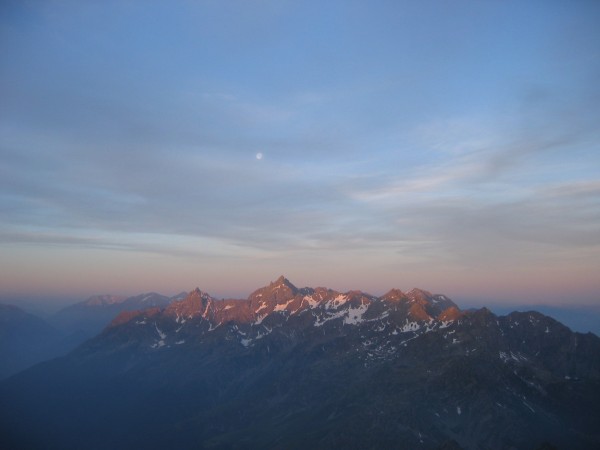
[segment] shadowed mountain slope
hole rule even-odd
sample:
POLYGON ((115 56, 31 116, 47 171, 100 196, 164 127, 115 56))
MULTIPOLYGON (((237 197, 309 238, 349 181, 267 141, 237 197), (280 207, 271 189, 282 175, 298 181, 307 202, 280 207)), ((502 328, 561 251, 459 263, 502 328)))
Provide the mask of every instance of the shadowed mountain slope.
POLYGON ((553 319, 533 311, 497 316, 485 309, 463 313, 449 298, 415 289, 407 293, 394 289, 380 298, 358 291, 343 293, 324 288, 298 288, 283 277, 251 294, 247 300, 217 300, 198 289, 165 307, 122 313, 101 333, 64 358, 41 364, 0 384, 2 443, 15 448, 165 448, 463 448, 468 449, 537 448, 545 441, 562 448, 593 448, 600 445, 600 357, 600 340, 596 335, 574 333, 553 319))

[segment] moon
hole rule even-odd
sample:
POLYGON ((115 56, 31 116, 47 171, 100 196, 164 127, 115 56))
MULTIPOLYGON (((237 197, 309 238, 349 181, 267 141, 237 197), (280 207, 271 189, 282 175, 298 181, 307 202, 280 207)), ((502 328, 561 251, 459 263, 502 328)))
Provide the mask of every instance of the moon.
POLYGON ((256 159, 258 160, 262 160, 263 158, 263 153, 259 152, 256 155, 256 159))

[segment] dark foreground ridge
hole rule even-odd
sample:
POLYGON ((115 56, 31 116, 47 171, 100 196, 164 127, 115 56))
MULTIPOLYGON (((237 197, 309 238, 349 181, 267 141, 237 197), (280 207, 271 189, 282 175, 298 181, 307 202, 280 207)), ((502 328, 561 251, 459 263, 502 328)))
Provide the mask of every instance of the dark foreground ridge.
POLYGON ((122 313, 101 333, 65 357, 43 363, 0 383, 0 448, 115 448, 386 448, 427 449, 450 448, 479 449, 598 448, 600 444, 600 340, 596 335, 575 333, 553 319, 534 311, 498 317, 486 309, 463 312, 449 298, 416 289, 406 293, 394 289, 380 298, 358 291, 343 293, 324 288, 297 288, 283 277, 251 294, 247 300, 217 300, 197 289, 167 306, 122 313))

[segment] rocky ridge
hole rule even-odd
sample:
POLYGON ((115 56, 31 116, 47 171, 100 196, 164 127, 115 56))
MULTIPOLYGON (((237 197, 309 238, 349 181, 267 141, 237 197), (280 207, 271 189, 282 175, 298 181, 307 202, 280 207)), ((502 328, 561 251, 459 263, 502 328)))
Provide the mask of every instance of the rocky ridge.
POLYGON ((156 310, 126 311, 116 317, 104 333, 109 334, 117 332, 113 328, 132 324, 149 329, 148 337, 154 336, 154 341, 147 346, 153 349, 185 344, 183 337, 190 333, 197 336, 220 329, 246 348, 277 329, 295 329, 354 326, 368 331, 385 332, 392 336, 409 333, 412 338, 422 333, 445 328, 464 314, 451 300, 443 295, 434 295, 424 290, 414 289, 406 294, 395 288, 379 298, 356 290, 342 293, 326 288, 297 288, 283 275, 275 281, 255 291, 245 300, 218 300, 197 288, 180 301, 175 301, 157 314, 156 310))
POLYGON ((448 297, 417 289, 405 293, 394 288, 379 298, 357 290, 344 293, 325 288, 297 288, 284 276, 252 293, 246 300, 217 300, 198 288, 168 306, 121 313, 103 332, 66 356, 28 370, 0 384, 0 425, 0 444, 8 448, 48 447, 50 437, 56 448, 76 448, 84 444, 89 448, 199 448, 446 448, 483 449, 594 448, 600 445, 597 424, 600 418, 600 339, 592 334, 574 333, 556 320, 533 311, 497 316, 488 310, 462 311, 448 297))

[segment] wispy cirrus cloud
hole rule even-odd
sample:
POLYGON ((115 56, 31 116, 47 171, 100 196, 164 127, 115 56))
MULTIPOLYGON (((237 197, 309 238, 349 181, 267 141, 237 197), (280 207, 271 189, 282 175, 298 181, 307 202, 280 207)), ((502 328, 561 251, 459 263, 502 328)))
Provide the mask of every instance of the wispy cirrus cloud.
POLYGON ((350 7, 342 2, 288 4, 279 2, 242 7, 244 14, 231 14, 231 7, 214 3, 171 8, 156 2, 50 3, 3 2, 0 17, 0 46, 10 64, 0 65, 0 239, 4 268, 12 268, 11 254, 20 254, 25 268, 37 249, 51 261, 53 254, 69 259, 71 271, 79 268, 76 253, 143 266, 162 261, 182 260, 167 273, 185 272, 190 261, 212 274, 232 263, 238 272, 292 268, 319 276, 333 268, 350 279, 385 276, 387 286, 401 270, 423 279, 437 277, 487 266, 487 277, 510 272, 517 261, 520 268, 568 265, 572 276, 600 266, 597 247, 600 95, 598 76, 596 7, 579 5, 569 9, 526 5, 498 19, 499 5, 484 5, 476 11, 459 5, 452 17, 415 5, 408 8, 390 4, 350 7))

